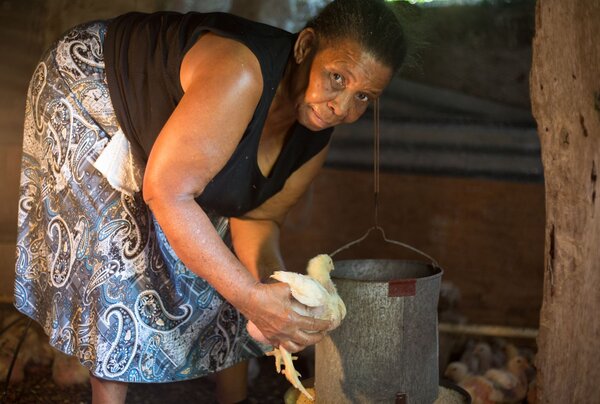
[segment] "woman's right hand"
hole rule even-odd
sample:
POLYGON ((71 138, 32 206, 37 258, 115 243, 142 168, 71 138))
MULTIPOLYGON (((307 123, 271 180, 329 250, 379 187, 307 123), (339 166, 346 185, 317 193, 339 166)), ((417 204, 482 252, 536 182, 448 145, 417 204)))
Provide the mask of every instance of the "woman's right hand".
POLYGON ((320 341, 324 336, 330 325, 330 321, 315 318, 298 314, 298 312, 306 312, 306 307, 293 298, 288 284, 279 282, 270 284, 256 283, 249 293, 245 305, 239 309, 258 329, 269 343, 276 347, 282 346, 290 352, 297 352, 320 341))

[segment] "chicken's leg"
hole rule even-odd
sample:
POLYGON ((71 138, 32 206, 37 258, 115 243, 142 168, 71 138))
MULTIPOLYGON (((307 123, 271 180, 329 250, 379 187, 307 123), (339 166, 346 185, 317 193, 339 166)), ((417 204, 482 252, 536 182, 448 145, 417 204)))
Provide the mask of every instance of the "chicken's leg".
POLYGON ((312 401, 315 399, 309 394, 300 381, 298 377, 302 375, 295 369, 293 362, 297 357, 293 356, 284 348, 281 346, 278 348, 274 348, 274 350, 266 354, 269 356, 275 356, 275 361, 276 369, 278 373, 283 373, 288 381, 296 388, 312 401), (281 366, 283 364, 285 368, 282 371, 281 366))

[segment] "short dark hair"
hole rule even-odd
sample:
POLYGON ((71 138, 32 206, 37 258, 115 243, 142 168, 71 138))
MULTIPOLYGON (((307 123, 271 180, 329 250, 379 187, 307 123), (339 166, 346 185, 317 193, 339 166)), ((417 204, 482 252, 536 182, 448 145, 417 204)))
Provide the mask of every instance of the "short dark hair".
POLYGON ((392 68, 394 72, 398 70, 406 56, 407 46, 404 31, 398 18, 392 9, 382 0, 334 0, 322 9, 318 15, 307 23, 306 28, 311 28, 316 32, 318 41, 322 41, 326 43, 337 40, 350 39, 356 41, 367 51, 373 54, 379 61, 392 68))

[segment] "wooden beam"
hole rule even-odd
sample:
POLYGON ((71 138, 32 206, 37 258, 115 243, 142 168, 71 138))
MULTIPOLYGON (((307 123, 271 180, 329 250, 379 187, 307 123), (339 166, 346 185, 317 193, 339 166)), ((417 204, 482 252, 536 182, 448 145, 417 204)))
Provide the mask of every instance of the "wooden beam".
POLYGON ((442 323, 444 322, 438 324, 439 333, 469 335, 475 335, 506 338, 524 338, 535 339, 538 335, 538 330, 533 328, 514 327, 491 325, 463 324, 442 323))
POLYGON ((546 198, 546 223, 544 295, 541 312, 536 363, 537 367, 538 403, 587 403, 598 402, 600 395, 600 323, 598 312, 600 305, 600 201, 596 202, 599 189, 597 179, 600 168, 600 26, 600 1, 578 0, 538 0, 536 10, 536 23, 530 84, 533 115, 537 122, 544 170, 546 198))

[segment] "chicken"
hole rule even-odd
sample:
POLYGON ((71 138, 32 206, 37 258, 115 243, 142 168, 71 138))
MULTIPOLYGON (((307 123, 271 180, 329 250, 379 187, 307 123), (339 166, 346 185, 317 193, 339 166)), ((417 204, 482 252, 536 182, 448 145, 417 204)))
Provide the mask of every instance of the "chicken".
MULTIPOLYGON (((335 287, 329 275, 334 268, 333 262, 330 256, 326 254, 321 254, 311 259, 306 268, 307 275, 283 271, 276 271, 271 277, 281 282, 287 283, 291 290, 292 296, 298 301, 309 308, 305 309, 296 309, 299 314, 332 321, 328 332, 339 326, 346 314, 346 308, 335 287)), ((295 369, 293 363, 294 358, 285 348, 281 346, 266 354, 275 357, 276 369, 278 373, 283 373, 289 382, 311 400, 314 399, 304 387, 299 379, 300 374, 295 369), (285 368, 281 369, 282 363, 285 368)), ((248 322, 248 328, 249 335, 260 341, 265 341, 264 337, 252 322, 248 322)))
POLYGON ((511 359, 517 356, 521 355, 519 348, 517 348, 514 344, 508 343, 504 346, 504 351, 506 355, 507 361, 507 362, 511 359))
POLYGON ((535 353, 533 349, 529 347, 522 347, 524 346, 517 347, 513 344, 507 343, 504 347, 505 356, 509 359, 503 364, 505 365, 513 358, 519 356, 525 359, 526 366, 524 366, 525 370, 524 371, 528 382, 532 382, 535 378, 536 370, 533 364, 535 363, 535 353))
POLYGON ((484 341, 477 342, 473 340, 468 341, 467 348, 459 360, 466 364, 470 373, 477 374, 482 374, 492 367, 493 356, 491 345, 484 341))
POLYGON ((524 357, 518 355, 511 358, 508 362, 505 369, 491 369, 486 372, 484 376, 488 379, 492 381, 497 388, 502 394, 501 402, 506 403, 518 403, 526 398, 529 385, 527 374, 531 367, 529 363, 524 357))
POLYGON ((469 372, 466 364, 457 360, 456 362, 451 362, 446 369, 444 375, 464 389, 468 392, 472 400, 472 404, 494 404, 499 402, 502 398, 502 393, 494 386, 493 382, 480 375, 474 375, 469 372))
POLYGON ((471 375, 468 370, 467 365, 462 362, 458 361, 453 362, 449 363, 445 370, 444 375, 446 377, 455 383, 459 383, 464 380, 471 375))

